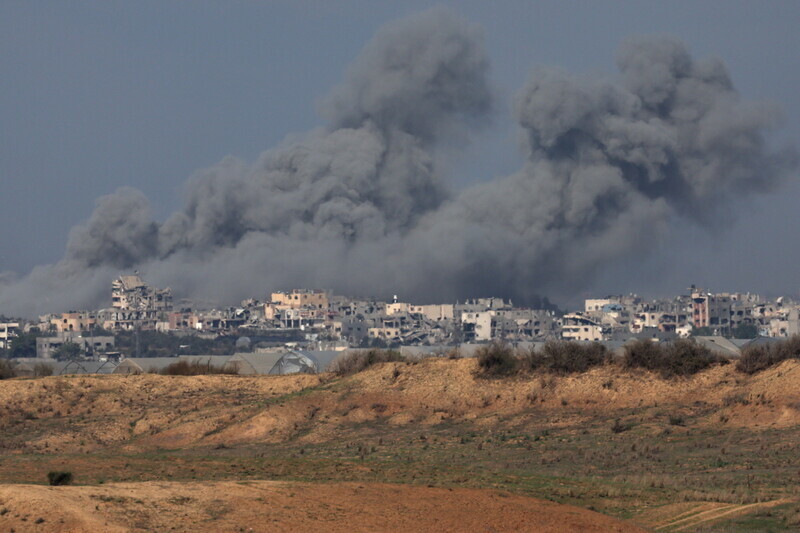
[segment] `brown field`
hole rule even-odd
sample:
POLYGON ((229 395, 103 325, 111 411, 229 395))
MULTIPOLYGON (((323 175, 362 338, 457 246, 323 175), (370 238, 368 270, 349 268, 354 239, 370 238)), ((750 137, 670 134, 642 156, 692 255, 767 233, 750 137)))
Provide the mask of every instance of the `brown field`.
POLYGON ((89 531, 120 532, 134 530, 159 531, 309 531, 332 532, 368 531, 527 531, 640 532, 640 528, 597 513, 574 507, 504 492, 475 489, 425 487, 368 483, 329 483, 323 484, 265 481, 228 482, 165 482, 122 483, 98 486, 49 487, 26 485, 0 487, 0 500, 8 511, 0 519, 0 527, 21 532, 47 530, 60 532, 89 531))
POLYGON ((479 377, 475 360, 426 359, 418 362, 382 364, 352 376, 93 376, 0 380, 0 514, 0 530, 96 531, 93 524, 104 524, 102 529, 249 530, 465 530, 487 531, 550 530, 623 530, 637 526, 660 531, 788 531, 800 528, 800 431, 800 363, 790 361, 750 377, 730 365, 712 368, 693 377, 665 380, 653 374, 608 365, 574 376, 531 375, 497 379, 479 377), (48 471, 72 471, 75 487, 46 487, 48 471), (568 526, 567 516, 585 525, 568 526))

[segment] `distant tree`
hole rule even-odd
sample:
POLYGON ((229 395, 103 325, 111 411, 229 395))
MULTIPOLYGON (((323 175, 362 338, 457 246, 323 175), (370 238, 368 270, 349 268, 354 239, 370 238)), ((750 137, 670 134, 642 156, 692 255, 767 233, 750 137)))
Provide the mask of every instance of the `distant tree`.
POLYGON ((47 363, 37 363, 34 367, 34 376, 38 377, 49 376, 53 375, 54 370, 53 366, 47 363))
POLYGON ((72 342, 66 342, 54 351, 53 356, 56 360, 63 361, 72 361, 81 359, 83 355, 83 351, 80 345, 72 342))
POLYGON ((137 354, 136 345, 136 332, 118 332, 115 336, 116 341, 115 348, 127 357, 163 357, 181 354, 228 355, 235 353, 237 336, 227 336, 214 339, 205 338, 194 335, 179 336, 155 331, 142 331, 138 332, 139 340, 139 348, 137 354))
POLYGON ((370 347, 375 348, 384 349, 388 348, 389 344, 383 339, 379 337, 374 337, 370 343, 370 347))
POLYGON ((16 374, 12 365, 9 361, 5 360, 0 360, 0 380, 12 378, 16 376, 16 374))
POLYGON ((358 344, 359 349, 360 348, 369 348, 371 345, 371 340, 368 336, 364 336, 358 344))
POLYGON ((31 358, 36 357, 36 339, 38 335, 38 330, 32 330, 27 333, 20 333, 18 336, 11 339, 10 348, 8 355, 11 358, 31 358))
POLYGON ((100 326, 96 326, 89 330, 82 331, 81 335, 84 337, 97 336, 114 336, 114 332, 105 329, 100 326))
POLYGON ((744 324, 737 327, 731 329, 731 335, 733 338, 744 339, 750 339, 754 338, 758 336, 758 327, 754 325, 750 324, 744 324))
POLYGON ((711 336, 715 335, 715 328, 709 327, 694 327, 692 330, 692 336, 711 336))

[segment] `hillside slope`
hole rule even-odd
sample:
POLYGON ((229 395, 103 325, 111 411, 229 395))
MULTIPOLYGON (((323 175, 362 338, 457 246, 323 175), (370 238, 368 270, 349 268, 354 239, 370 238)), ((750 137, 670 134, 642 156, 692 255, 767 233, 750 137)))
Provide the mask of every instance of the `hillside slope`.
POLYGON ((715 367, 691 377, 668 380, 646 372, 625 370, 612 364, 570 377, 537 374, 498 379, 480 377, 475 360, 430 359, 407 363, 386 363, 345 378, 330 374, 290 376, 80 376, 0 381, 0 480, 16 483, 43 483, 48 470, 72 470, 77 484, 178 481, 185 483, 270 480, 374 483, 381 482, 455 488, 496 488, 587 508, 623 518, 637 517, 641 524, 672 523, 671 504, 736 505, 743 513, 709 513, 717 521, 759 510, 755 503, 782 502, 774 515, 789 524, 798 498, 796 458, 800 450, 800 363, 792 361, 752 376, 738 373, 732 365, 715 367))

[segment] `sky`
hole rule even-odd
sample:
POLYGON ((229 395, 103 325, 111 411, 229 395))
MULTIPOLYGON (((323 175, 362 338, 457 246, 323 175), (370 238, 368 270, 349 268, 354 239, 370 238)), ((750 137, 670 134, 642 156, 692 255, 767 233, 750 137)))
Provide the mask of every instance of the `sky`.
MULTIPOLYGON (((772 146, 800 146, 800 31, 800 4, 792 1, 560 2, 454 2, 324 1, 60 2, 6 0, 0 4, 0 223, 0 270, 25 274, 37 265, 55 263, 63 256, 70 228, 90 218, 96 199, 126 185, 138 188, 149 198, 156 218, 162 221, 183 204, 186 179, 231 154, 250 162, 291 134, 304 132, 324 124, 318 113, 320 99, 342 80, 343 73, 379 26, 435 5, 445 5, 484 29, 490 76, 499 100, 488 127, 472 134, 470 147, 452 159, 444 177, 456 189, 514 172, 523 162, 518 140, 519 132, 510 112, 513 98, 537 66, 557 66, 569 72, 614 76, 616 51, 627 36, 666 33, 682 40, 696 57, 717 56, 725 62, 742 99, 774 102, 783 110, 783 125, 768 135, 772 146)), ((795 230, 800 222, 800 182, 795 175, 770 195, 744 196, 716 214, 711 229, 677 219, 665 241, 643 259, 623 258, 571 293, 559 288, 558 303, 572 303, 583 297, 625 292, 655 295, 678 293, 692 283, 718 290, 737 290, 798 296, 800 289, 796 265, 800 263, 800 243, 795 230)))

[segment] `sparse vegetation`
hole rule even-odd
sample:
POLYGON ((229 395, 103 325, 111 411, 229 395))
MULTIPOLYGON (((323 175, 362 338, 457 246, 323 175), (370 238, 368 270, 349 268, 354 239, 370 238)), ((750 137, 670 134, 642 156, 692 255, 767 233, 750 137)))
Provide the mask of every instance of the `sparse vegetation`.
POLYGON ((193 335, 179 336, 156 331, 142 331, 138 332, 124 331, 115 335, 116 344, 115 348, 127 357, 166 357, 183 354, 231 355, 237 351, 249 351, 241 347, 237 348, 235 344, 238 337, 232 336, 227 336, 210 339, 193 335), (138 334, 138 344, 136 339, 138 334))
POLYGON ((210 363, 205 363, 198 361, 190 361, 181 360, 162 369, 160 373, 164 375, 187 376, 202 375, 223 374, 234 375, 238 374, 238 369, 233 366, 217 366, 210 363))
MULTIPOLYGON (((793 361, 783 372, 747 378, 730 368, 718 368, 699 377, 670 382, 612 365, 591 368, 585 376, 539 366, 531 376, 522 352, 508 349, 518 365, 510 379, 481 379, 477 359, 452 360, 442 357, 413 364, 393 364, 354 380, 329 376, 242 377, 235 379, 167 379, 156 376, 99 376, 3 381, 8 400, 0 405, 0 448, 19 452, 3 454, 0 475, 8 483, 41 483, 47 470, 79 472, 77 483, 112 486, 119 482, 158 481, 236 481, 244 483, 259 479, 369 482, 499 489, 512 493, 543 497, 639 522, 640 513, 668 504, 709 505, 713 502, 736 506, 796 497, 796 455, 800 450, 795 391, 799 376, 793 361)), ((345 357, 349 374, 395 357, 380 351, 345 357)), ((724 521, 713 530, 729 531, 724 521)))
POLYGON ((10 346, 10 350, 7 356, 11 358, 29 358, 36 357, 36 338, 41 335, 38 328, 32 328, 28 333, 21 333, 11 339, 10 346))
POLYGON ((786 340, 746 347, 743 351, 741 357, 736 366, 737 370, 749 374, 753 374, 769 368, 782 362, 789 359, 800 359, 800 335, 794 335, 786 340))
POLYGON ((550 341, 540 350, 532 349, 521 356, 522 368, 533 371, 540 370, 558 374, 567 374, 585 372, 593 367, 604 364, 610 360, 610 355, 606 347, 599 343, 581 343, 565 341, 550 341))
POLYGON ((46 363, 35 363, 33 371, 35 377, 44 377, 53 375, 54 370, 53 365, 46 363))
POLYGON ((692 375, 715 364, 728 364, 728 360, 713 353, 710 349, 697 343, 692 339, 677 339, 668 343, 661 344, 645 339, 641 339, 625 346, 624 366, 628 368, 641 368, 659 373, 663 378, 692 375))
POLYGON ((611 427, 612 432, 616 434, 622 433, 627 431, 632 428, 632 424, 628 423, 623 423, 620 419, 616 419, 611 427))
POLYGON ((758 326, 751 324, 742 324, 742 325, 735 327, 731 329, 731 337, 737 339, 752 339, 758 337, 758 326))
POLYGON ((59 361, 73 361, 81 359, 84 356, 82 347, 76 343, 70 341, 66 341, 53 352, 53 358, 59 361))
POLYGON ((684 417, 680 415, 675 414, 669 416, 669 424, 672 425, 677 426, 681 426, 685 425, 685 421, 684 417))
POLYGON ((16 377, 16 373, 12 365, 9 361, 4 359, 0 359, 0 380, 4 379, 8 379, 16 377))
POLYGON ((73 478, 73 474, 68 471, 51 471, 46 475, 50 486, 57 486, 68 485, 72 484, 73 478))
POLYGON ((370 349, 368 350, 351 352, 336 360, 330 366, 329 370, 340 376, 351 375, 362 371, 376 364, 388 362, 402 362, 407 361, 405 357, 395 350, 370 349))
POLYGON ((481 347, 477 350, 477 354, 478 365, 484 375, 491 376, 502 376, 516 373, 520 366, 520 362, 513 348, 507 344, 499 343, 492 343, 481 347))

